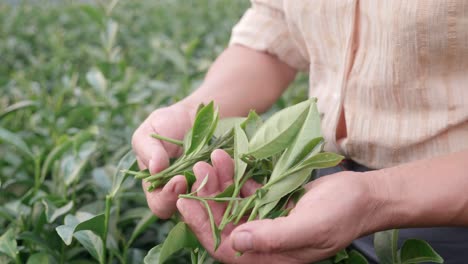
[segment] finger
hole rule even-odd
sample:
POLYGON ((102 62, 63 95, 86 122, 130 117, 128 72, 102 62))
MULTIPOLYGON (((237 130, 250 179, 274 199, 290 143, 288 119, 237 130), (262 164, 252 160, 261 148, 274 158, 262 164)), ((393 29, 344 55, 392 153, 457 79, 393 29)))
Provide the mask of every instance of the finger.
POLYGON ((233 183, 234 169, 234 163, 232 159, 227 152, 220 149, 216 149, 218 150, 213 151, 211 155, 211 159, 213 166, 216 170, 218 177, 219 186, 222 191, 227 187, 233 183))
POLYGON ((198 196, 212 196, 220 191, 216 171, 211 165, 205 162, 198 162, 194 165, 193 170, 197 181, 193 185, 192 190, 197 190, 202 182, 205 180, 205 177, 209 177, 205 185, 202 189, 198 191, 198 196))
POLYGON ((212 232, 210 222, 206 210, 201 203, 195 200, 187 199, 179 199, 177 202, 177 207, 183 218, 185 222, 189 225, 192 230, 197 236, 199 240, 204 246, 205 248, 209 249, 213 248, 213 241, 211 236, 212 232))
MULTIPOLYGON (((203 197, 211 197, 221 192, 219 185, 218 176, 214 167, 205 162, 198 162, 193 168, 194 173, 197 179, 192 188, 192 190, 197 190, 205 178, 205 177, 209 177, 204 187, 198 191, 198 196, 203 197)), ((219 224, 224 213, 225 208, 227 204, 212 201, 208 201, 208 204, 210 207, 216 223, 219 224)))
POLYGON ((139 168, 142 170, 147 169, 147 168, 146 166, 138 156, 136 156, 137 163, 139 168))
POLYGON ((212 230, 210 224, 209 218, 204 207, 198 202, 194 200, 184 199, 179 199, 177 203, 177 207, 184 219, 205 249, 214 257, 224 263, 233 263, 248 264, 252 263, 263 264, 277 264, 306 263, 306 262, 298 260, 285 254, 277 254, 279 253, 268 254, 256 252, 248 252, 240 256, 236 256, 236 251, 232 246, 229 237, 231 230, 228 225, 221 235, 221 243, 216 251, 214 251, 214 241, 212 235, 212 230))
POLYGON ((162 145, 159 141, 150 137, 153 132, 152 129, 147 127, 144 124, 138 128, 133 135, 132 140, 132 146, 142 166, 139 168, 142 169, 145 167, 149 169, 151 174, 157 173, 165 168, 169 165, 169 157, 166 151, 162 145))
POLYGON ((179 175, 172 178, 163 188, 159 188, 151 192, 146 191, 149 184, 143 180, 143 184, 148 205, 152 212, 160 218, 162 219, 166 219, 172 216, 172 215, 176 210, 176 204, 179 195, 185 193, 187 188, 187 184, 184 176, 179 175))
POLYGON ((311 236, 308 236, 307 223, 307 219, 296 214, 287 217, 283 217, 272 219, 259 220, 246 223, 236 228, 233 232, 231 237, 231 241, 233 248, 240 252, 261 252, 266 253, 279 252, 306 247, 311 236))
POLYGON ((248 179, 250 180, 247 180, 241 189, 241 195, 242 197, 246 197, 250 196, 255 193, 257 189, 258 189, 263 186, 259 183, 258 183, 252 179, 248 179))
MULTIPOLYGON (((224 229, 221 235, 221 244, 216 252, 213 251, 214 247, 214 242, 212 234, 213 231, 211 227, 210 220, 205 207, 199 202, 194 200, 186 199, 179 199, 177 203, 177 207, 183 217, 185 222, 189 225, 191 229, 196 235, 198 239, 204 247, 206 249, 210 252, 211 255, 215 255, 219 259, 220 256, 229 256, 233 258, 235 257, 235 252, 230 245, 228 240, 228 236, 232 228, 228 226, 224 229)), ((223 216, 215 217, 215 221, 220 219, 223 216)), ((224 261, 229 263, 233 261, 224 261)), ((213 206, 219 206, 218 204, 213 206)))

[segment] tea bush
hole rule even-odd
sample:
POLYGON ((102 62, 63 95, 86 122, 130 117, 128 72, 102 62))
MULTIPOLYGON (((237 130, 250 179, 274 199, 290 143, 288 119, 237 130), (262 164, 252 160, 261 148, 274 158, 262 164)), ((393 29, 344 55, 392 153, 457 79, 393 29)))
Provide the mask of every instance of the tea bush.
MULTIPOLYGON (((0 162, 0 263, 142 263, 147 251, 164 239, 174 223, 170 221, 158 221, 147 208, 145 198, 138 181, 124 178, 119 171, 132 163, 132 154, 124 156, 130 149, 130 138, 134 130, 152 110, 179 100, 198 86, 211 62, 227 45, 231 29, 248 5, 248 1, 204 0, 82 1, 32 1, 8 1, 0 3, 0 162)), ((302 75, 289 91, 277 103, 273 109, 279 109, 306 99, 306 78, 302 75)), ((184 263, 185 259, 175 257, 174 262, 184 263)))

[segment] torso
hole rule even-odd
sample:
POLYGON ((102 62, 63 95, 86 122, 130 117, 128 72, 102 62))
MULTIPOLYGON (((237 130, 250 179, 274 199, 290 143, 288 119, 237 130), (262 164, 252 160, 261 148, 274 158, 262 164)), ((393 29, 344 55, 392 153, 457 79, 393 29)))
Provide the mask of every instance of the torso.
POLYGON ((324 113, 322 128, 328 142, 327 149, 335 151, 340 151, 361 163, 374 168, 391 166, 417 159, 425 158, 468 148, 468 0, 439 1, 435 0, 394 1, 356 0, 319 0, 311 1, 289 0, 283 2, 289 29, 302 55, 310 60, 310 95, 319 98, 319 110, 324 113))

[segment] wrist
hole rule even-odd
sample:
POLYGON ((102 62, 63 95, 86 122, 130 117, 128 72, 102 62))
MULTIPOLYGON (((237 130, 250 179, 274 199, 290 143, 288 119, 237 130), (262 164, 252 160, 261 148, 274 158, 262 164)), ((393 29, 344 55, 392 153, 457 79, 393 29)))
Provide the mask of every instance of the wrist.
POLYGON ((388 170, 382 169, 363 173, 363 177, 369 189, 368 202, 370 206, 369 214, 368 217, 373 221, 366 221, 367 225, 366 229, 364 233, 368 234, 379 231, 402 227, 406 226, 411 216, 412 209, 405 202, 404 194, 403 183, 398 175, 391 175, 392 173, 388 170))

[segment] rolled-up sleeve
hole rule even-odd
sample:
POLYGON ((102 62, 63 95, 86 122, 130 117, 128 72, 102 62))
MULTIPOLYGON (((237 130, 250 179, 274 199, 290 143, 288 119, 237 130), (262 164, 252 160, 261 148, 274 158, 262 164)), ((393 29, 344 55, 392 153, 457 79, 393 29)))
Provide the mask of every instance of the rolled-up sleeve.
POLYGON ((305 72, 309 66, 309 62, 300 52, 289 30, 285 17, 282 0, 252 0, 252 5, 243 16, 233 29, 230 41, 230 45, 239 44, 255 50, 267 52, 275 56, 292 67, 305 72))

